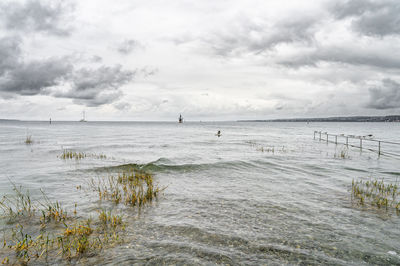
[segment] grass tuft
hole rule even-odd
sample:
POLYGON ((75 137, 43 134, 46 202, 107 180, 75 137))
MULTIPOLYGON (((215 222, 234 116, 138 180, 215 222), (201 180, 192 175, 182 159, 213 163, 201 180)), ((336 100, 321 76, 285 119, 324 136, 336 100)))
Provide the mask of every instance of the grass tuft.
MULTIPOLYGON (((91 218, 84 220, 73 217, 67 216, 67 213, 59 202, 51 202, 43 192, 43 200, 33 203, 28 190, 24 191, 20 188, 14 187, 15 195, 9 196, 4 196, 0 205, 1 207, 0 218, 8 218, 10 223, 17 224, 5 233, 3 248, 13 252, 17 261, 11 261, 11 264, 26 264, 33 260, 39 263, 44 263, 49 259, 68 259, 66 260, 78 259, 84 256, 90 256, 99 252, 110 245, 121 242, 120 232, 125 230, 125 224, 121 216, 112 214, 103 210, 100 214, 96 223, 93 223, 91 218), (45 227, 51 223, 52 227, 45 227), (29 232, 37 232, 33 235, 29 232)), ((10 263, 9 256, 3 259, 2 263, 10 263)))
POLYGON ((334 158, 345 159, 349 159, 350 157, 348 152, 348 148, 346 147, 342 147, 342 148, 339 153, 336 153, 335 151, 334 158))
POLYGON ((132 169, 123 172, 116 175, 110 175, 106 178, 91 179, 89 186, 93 191, 97 192, 100 200, 109 200, 117 204, 122 203, 129 206, 136 206, 140 207, 153 201, 163 189, 161 189, 154 183, 152 174, 132 168, 132 169))
POLYGON ((101 154, 92 153, 88 154, 83 152, 79 152, 67 150, 63 150, 63 152, 59 157, 65 160, 72 159, 79 160, 90 157, 91 158, 99 159, 104 160, 102 159, 107 159, 107 157, 106 155, 101 153, 101 154))
POLYGON ((400 191, 397 184, 390 184, 384 183, 383 179, 379 181, 378 179, 371 180, 365 181, 359 180, 355 181, 353 178, 352 185, 352 198, 356 200, 358 204, 364 206, 366 205, 378 208, 379 209, 384 209, 388 211, 395 210, 398 215, 400 214, 400 200, 397 199, 400 195, 400 191))
POLYGON ((31 135, 27 135, 25 140, 25 144, 29 145, 33 143, 33 140, 31 135))

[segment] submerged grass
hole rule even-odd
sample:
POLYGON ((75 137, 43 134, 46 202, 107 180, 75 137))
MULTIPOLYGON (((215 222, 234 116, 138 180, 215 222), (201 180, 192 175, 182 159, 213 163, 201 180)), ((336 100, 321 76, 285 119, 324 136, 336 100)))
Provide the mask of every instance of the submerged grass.
MULTIPOLYGON (((29 191, 13 184, 13 195, 4 195, 0 201, 0 219, 6 220, 9 228, 5 230, 2 250, 9 256, 0 259, 1 263, 8 264, 26 264, 32 261, 39 264, 64 260, 78 262, 80 258, 96 255, 103 249, 122 242, 121 232, 125 231, 125 223, 122 216, 103 209, 98 209, 98 215, 95 220, 91 218, 85 219, 77 217, 76 204, 71 216, 59 201, 51 201, 43 191, 39 200, 32 200, 29 191)), ((109 200, 117 204, 122 203, 129 206, 141 207, 154 201, 162 190, 154 182, 154 178, 152 174, 134 168, 130 168, 124 172, 110 175, 106 178, 92 179, 90 183, 90 188, 97 192, 101 200, 109 200)), ((76 188, 81 190, 81 185, 76 188)))
POLYGON ((352 199, 356 200, 357 204, 364 206, 366 205, 378 208, 379 209, 384 209, 388 211, 395 210, 398 215, 400 214, 400 199, 398 199, 400 192, 399 188, 397 184, 384 183, 383 179, 381 180, 376 179, 367 181, 357 180, 353 179, 352 184, 352 199))
POLYGON ((338 152, 335 151, 334 158, 344 159, 348 159, 350 158, 349 153, 349 152, 348 148, 344 146, 345 147, 341 147, 343 148, 338 152))
POLYGON ((122 203, 129 206, 136 206, 140 207, 153 201, 163 189, 161 189, 158 185, 154 183, 154 179, 152 174, 136 169, 132 168, 128 170, 118 174, 96 179, 92 178, 89 183, 89 187, 94 191, 97 192, 100 200, 109 200, 117 204, 122 203))
MULTIPOLYGON (((59 229, 55 232, 49 233, 40 233, 35 236, 31 235, 26 231, 20 223, 16 225, 8 239, 4 241, 3 248, 6 248, 14 252, 15 260, 21 263, 26 263, 32 260, 49 259, 68 259, 66 260, 78 259, 86 255, 93 255, 110 245, 121 242, 120 232, 124 229, 122 221, 112 226, 106 226, 100 221, 93 224, 91 218, 83 221, 78 221, 69 225, 65 224, 65 229, 59 229)), ((9 261, 9 257, 4 258, 9 261)))
POLYGON ((31 135, 27 135, 25 140, 25 144, 29 144, 28 145, 33 143, 33 140, 31 135))
POLYGON ((3 249, 7 249, 9 255, 11 251, 12 256, 3 258, 1 263, 18 263, 25 264, 33 260, 39 262, 43 262, 48 259, 55 260, 60 259, 77 260, 83 256, 95 254, 110 245, 121 242, 120 232, 126 229, 121 215, 114 215, 109 211, 102 210, 95 222, 90 218, 85 220, 79 219, 75 216, 68 216, 67 213, 59 202, 51 202, 44 193, 41 201, 32 201, 28 191, 23 191, 21 187, 14 186, 14 195, 3 197, 0 203, 0 217, 7 220, 7 224, 15 224, 15 227, 10 229, 4 234, 3 249), (46 229, 49 224, 51 224, 51 229, 46 229))
POLYGON ((59 157, 62 159, 66 160, 71 159, 80 160, 88 157, 98 159, 107 159, 107 156, 104 154, 100 154, 90 153, 88 154, 83 152, 79 152, 68 150, 63 150, 63 152, 59 157))
POLYGON ((247 141, 244 142, 254 148, 257 151, 275 154, 276 153, 286 153, 289 151, 284 147, 286 146, 279 147, 281 146, 274 147, 276 146, 265 146, 261 145, 254 141, 251 140, 247 141))
POLYGON ((8 217, 10 221, 18 217, 23 216, 30 216, 34 215, 37 210, 36 204, 32 201, 28 190, 23 192, 22 187, 17 187, 14 183, 13 185, 14 195, 8 196, 4 195, 0 201, 0 209, 6 217, 8 217))

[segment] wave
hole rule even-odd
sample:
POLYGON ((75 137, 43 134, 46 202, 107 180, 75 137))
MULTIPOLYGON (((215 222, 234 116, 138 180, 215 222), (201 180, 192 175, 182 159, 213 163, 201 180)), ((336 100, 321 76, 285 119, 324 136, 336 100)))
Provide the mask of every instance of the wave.
POLYGON ((160 158, 155 161, 144 164, 139 164, 133 163, 123 164, 114 166, 100 167, 93 169, 96 171, 109 171, 128 170, 133 168, 138 169, 145 171, 156 172, 181 172, 196 171, 214 169, 218 168, 222 169, 226 168, 235 169, 244 169, 253 168, 258 166, 252 162, 248 161, 248 162, 237 160, 239 161, 230 161, 210 163, 195 163, 179 164, 175 164, 170 160, 166 158, 160 158))

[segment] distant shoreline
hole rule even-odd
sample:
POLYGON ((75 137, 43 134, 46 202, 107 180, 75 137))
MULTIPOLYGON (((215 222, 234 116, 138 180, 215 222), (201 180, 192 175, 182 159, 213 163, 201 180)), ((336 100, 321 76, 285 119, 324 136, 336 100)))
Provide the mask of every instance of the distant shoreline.
POLYGON ((301 118, 281 119, 259 120, 237 120, 237 122, 400 122, 400 115, 392 115, 388 116, 358 116, 342 117, 338 117, 316 118, 301 118))

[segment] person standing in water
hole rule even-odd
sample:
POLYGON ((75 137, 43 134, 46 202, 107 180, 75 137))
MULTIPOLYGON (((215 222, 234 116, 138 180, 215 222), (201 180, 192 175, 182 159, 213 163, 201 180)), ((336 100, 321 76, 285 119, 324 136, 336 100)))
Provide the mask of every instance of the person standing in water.
POLYGON ((219 129, 216 135, 219 137, 221 136, 221 131, 219 129))

